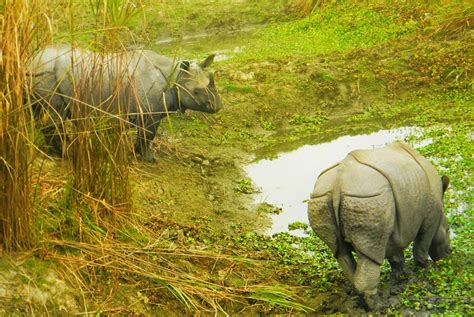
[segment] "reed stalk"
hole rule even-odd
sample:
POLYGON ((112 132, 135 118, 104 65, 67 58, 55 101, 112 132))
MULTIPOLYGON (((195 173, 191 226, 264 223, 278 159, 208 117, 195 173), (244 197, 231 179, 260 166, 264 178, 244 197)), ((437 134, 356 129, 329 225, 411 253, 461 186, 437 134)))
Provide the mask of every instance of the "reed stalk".
POLYGON ((33 135, 32 121, 23 92, 26 80, 26 65, 33 32, 35 32, 33 7, 36 1, 18 0, 6 0, 1 3, 3 11, 1 17, 1 32, 0 47, 1 51, 0 78, 0 247, 8 251, 14 251, 27 249, 32 246, 34 234, 33 221, 34 215, 31 196, 31 170, 30 165, 33 147, 32 145, 33 135))

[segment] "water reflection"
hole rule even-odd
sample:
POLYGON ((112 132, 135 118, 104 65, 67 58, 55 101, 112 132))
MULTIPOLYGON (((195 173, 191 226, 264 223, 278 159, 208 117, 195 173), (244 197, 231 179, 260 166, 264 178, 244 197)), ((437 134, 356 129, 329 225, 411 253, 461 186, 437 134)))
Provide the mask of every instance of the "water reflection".
MULTIPOLYGON (((382 130, 371 134, 341 137, 333 141, 316 145, 306 145, 294 151, 282 154, 273 160, 264 159, 247 166, 245 170, 254 183, 261 191, 257 197, 257 203, 265 202, 283 208, 282 214, 272 216, 273 225, 268 233, 272 234, 288 230, 288 224, 298 221, 308 224, 306 199, 308 199, 318 175, 327 168, 343 159, 351 151, 357 149, 367 149, 380 147, 397 140, 402 140, 409 135, 421 130, 417 128, 407 127, 393 130, 382 130)), ((295 235, 302 235, 302 231, 294 231, 295 235)))

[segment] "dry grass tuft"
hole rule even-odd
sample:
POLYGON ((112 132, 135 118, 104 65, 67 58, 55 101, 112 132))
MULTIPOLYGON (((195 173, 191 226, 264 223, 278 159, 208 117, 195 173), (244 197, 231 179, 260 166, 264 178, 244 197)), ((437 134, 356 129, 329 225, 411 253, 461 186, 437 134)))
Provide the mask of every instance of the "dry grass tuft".
POLYGON ((323 7, 327 1, 328 0, 292 0, 289 4, 288 9, 290 12, 300 17, 305 17, 309 15, 313 12, 315 8, 319 7, 323 7))
MULTIPOLYGON (((110 239, 106 239, 95 243, 88 243, 60 240, 45 241, 48 245, 63 250, 60 252, 48 251, 45 257, 59 262, 63 265, 70 282, 78 287, 85 298, 94 299, 96 307, 83 307, 87 312, 100 306, 102 310, 117 310, 116 306, 106 301, 115 296, 121 285, 135 285, 134 289, 145 295, 148 307, 163 305, 163 297, 171 296, 183 304, 183 308, 188 312, 212 312, 226 315, 226 308, 240 306, 246 309, 261 307, 277 307, 302 311, 311 311, 309 307, 302 305, 292 291, 275 286, 258 283, 255 278, 263 268, 264 264, 257 261, 203 250, 192 250, 174 245, 163 246, 165 241, 158 239, 143 246, 136 246, 110 239), (254 279, 249 279, 243 286, 229 286, 225 280, 218 281, 209 277, 218 275, 219 269, 226 268, 222 271, 236 269, 244 264, 247 269, 253 270, 254 279), (201 267, 200 271, 195 271, 189 267, 201 267), (110 282, 104 287, 104 278, 110 282), (182 264, 188 262, 187 266, 182 264)), ((133 311, 132 305, 120 307, 122 313, 133 311)))
POLYGON ((43 18, 37 8, 41 6, 41 1, 11 0, 2 2, 3 11, 0 17, 1 29, 1 40, 0 47, 1 51, 0 80, 0 217, 0 244, 7 250, 19 250, 28 248, 32 245, 33 231, 33 214, 31 198, 30 166, 34 148, 33 143, 33 124, 27 104, 28 100, 24 99, 23 91, 26 80, 26 66, 30 49, 39 38, 32 35, 43 27, 43 18))
POLYGON ((431 31, 431 35, 441 37, 445 39, 449 39, 469 31, 472 31, 474 26, 474 7, 469 7, 452 13, 441 23, 434 28, 428 29, 431 31))

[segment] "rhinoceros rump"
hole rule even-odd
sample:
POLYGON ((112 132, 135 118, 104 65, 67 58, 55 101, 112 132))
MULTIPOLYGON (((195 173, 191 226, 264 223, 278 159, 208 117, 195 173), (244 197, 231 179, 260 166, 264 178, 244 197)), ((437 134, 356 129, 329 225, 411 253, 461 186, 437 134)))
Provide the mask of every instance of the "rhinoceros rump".
POLYGON ((213 75, 205 70, 213 61, 214 55, 209 56, 200 64, 184 61, 180 62, 147 50, 132 51, 119 54, 100 54, 66 45, 45 47, 36 54, 29 65, 29 73, 31 77, 30 94, 37 108, 48 111, 53 123, 43 129, 46 135, 52 135, 50 142, 57 152, 62 152, 64 136, 58 136, 56 126, 61 125, 64 120, 70 116, 70 104, 74 101, 109 112, 126 115, 126 120, 138 127, 138 134, 135 149, 142 159, 149 161, 154 160, 148 146, 155 136, 160 120, 170 112, 188 109, 211 113, 219 111, 223 107, 215 85, 213 75))
POLYGON ((447 256, 451 253, 447 220, 443 210, 443 194, 449 183, 448 177, 440 178, 433 166, 410 146, 402 143, 395 143, 380 149, 352 151, 343 161, 321 173, 315 185, 308 207, 308 214, 311 226, 316 234, 327 244, 337 259, 345 274, 362 298, 369 309, 375 308, 377 287, 379 282, 380 268, 384 258, 388 259, 395 277, 403 271, 404 260, 403 250, 414 240, 413 254, 415 261, 423 267, 427 266, 428 254, 435 261, 447 256), (357 264, 352 254, 353 250, 357 255, 357 264))

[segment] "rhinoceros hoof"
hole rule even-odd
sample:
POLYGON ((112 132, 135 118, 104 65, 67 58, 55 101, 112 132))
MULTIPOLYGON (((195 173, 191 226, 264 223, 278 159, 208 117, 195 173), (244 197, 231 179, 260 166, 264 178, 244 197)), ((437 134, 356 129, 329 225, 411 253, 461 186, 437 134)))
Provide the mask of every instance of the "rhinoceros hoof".
POLYGON ((409 272, 406 268, 402 267, 404 268, 399 268, 392 270, 390 274, 392 278, 396 279, 397 281, 401 281, 403 280, 403 276, 407 275, 409 272))
POLYGON ((378 301, 378 297, 376 289, 375 291, 365 292, 360 296, 365 307, 367 311, 371 311, 380 309, 382 304, 378 301))
POLYGON ((143 154, 145 155, 140 155, 139 158, 142 162, 143 161, 149 163, 156 163, 156 159, 153 154, 149 152, 150 153, 143 154))
POLYGON ((426 260, 415 260, 415 263, 420 267, 425 269, 429 267, 429 262, 426 260))
POLYGON ((48 147, 47 152, 50 156, 56 157, 60 157, 59 158, 63 156, 63 154, 61 149, 57 149, 56 147, 50 146, 52 147, 48 147))

